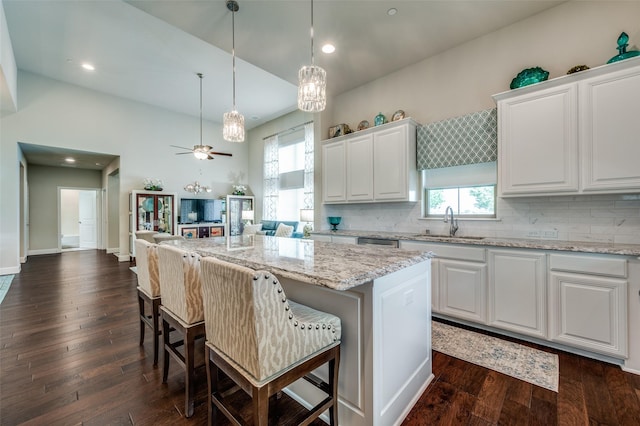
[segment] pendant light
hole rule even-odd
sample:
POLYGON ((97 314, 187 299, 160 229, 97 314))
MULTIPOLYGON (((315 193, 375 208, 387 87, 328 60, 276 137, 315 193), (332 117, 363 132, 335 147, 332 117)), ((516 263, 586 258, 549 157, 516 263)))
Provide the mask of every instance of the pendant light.
POLYGON ((311 27, 310 31, 311 39, 311 65, 302 67, 299 71, 298 102, 298 108, 303 111, 310 112, 319 112, 324 110, 326 105, 326 73, 324 69, 314 65, 313 38, 314 34, 313 27, 313 0, 311 0, 311 27))
POLYGON ((240 8, 236 0, 227 0, 226 6, 232 13, 232 60, 233 82, 233 107, 231 112, 224 113, 223 120, 223 139, 230 142, 243 142, 245 138, 244 121, 244 117, 236 109, 235 76, 236 72, 235 59, 235 14, 240 8))

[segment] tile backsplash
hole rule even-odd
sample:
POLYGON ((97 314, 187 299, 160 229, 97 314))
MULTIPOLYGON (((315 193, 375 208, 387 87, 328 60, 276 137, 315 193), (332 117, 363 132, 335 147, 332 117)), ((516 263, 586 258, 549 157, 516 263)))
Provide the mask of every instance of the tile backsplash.
MULTIPOLYGON (((574 241, 631 244, 640 244, 640 194, 610 194, 606 195, 588 195, 497 199, 498 220, 460 220, 457 235, 465 235, 501 238, 535 238, 574 241)), ((338 229, 425 233, 427 228, 433 234, 443 234, 448 232, 448 225, 441 220, 429 220, 421 219, 421 203, 384 203, 333 205, 324 205, 323 222, 316 227, 324 230, 329 229, 326 216, 342 216, 342 222, 338 229)))

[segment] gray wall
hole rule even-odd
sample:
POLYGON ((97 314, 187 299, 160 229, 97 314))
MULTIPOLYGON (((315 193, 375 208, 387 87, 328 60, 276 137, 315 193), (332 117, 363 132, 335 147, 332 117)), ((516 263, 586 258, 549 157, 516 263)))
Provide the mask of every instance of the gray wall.
POLYGON ((27 177, 29 188, 29 208, 30 228, 29 251, 58 248, 58 187, 64 187, 99 189, 103 186, 101 172, 97 170, 89 170, 60 167, 53 167, 34 165, 28 167, 27 177))

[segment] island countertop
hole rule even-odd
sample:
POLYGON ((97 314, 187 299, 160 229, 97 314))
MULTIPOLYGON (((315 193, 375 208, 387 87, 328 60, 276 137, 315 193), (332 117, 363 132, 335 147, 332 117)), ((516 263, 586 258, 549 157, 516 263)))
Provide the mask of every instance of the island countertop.
POLYGON ((256 235, 252 236, 223 237, 168 241, 161 243, 172 245, 188 251, 193 251, 203 256, 213 256, 219 259, 257 270, 267 270, 280 276, 337 290, 347 290, 431 258, 432 254, 428 252, 412 251, 390 248, 383 251, 367 246, 334 244, 304 239, 272 237, 256 235))

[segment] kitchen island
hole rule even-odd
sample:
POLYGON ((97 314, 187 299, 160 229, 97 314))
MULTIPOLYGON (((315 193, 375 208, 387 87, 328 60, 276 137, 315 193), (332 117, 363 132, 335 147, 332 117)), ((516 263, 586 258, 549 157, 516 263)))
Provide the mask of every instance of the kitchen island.
MULTIPOLYGON (((338 316, 342 322, 342 343, 339 379, 339 425, 376 426, 400 424, 432 379, 431 324, 430 253, 392 249, 382 251, 366 246, 347 246, 310 240, 257 236, 241 236, 188 240, 176 240, 163 243, 254 269, 270 271, 278 277, 290 299, 338 316)), ((307 382, 301 379, 287 389, 287 393, 307 407, 311 407, 323 399, 323 393, 307 382)), ((323 379, 327 379, 326 366, 315 372, 323 379)))

